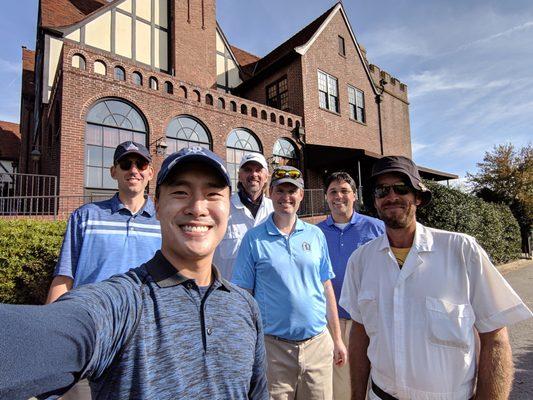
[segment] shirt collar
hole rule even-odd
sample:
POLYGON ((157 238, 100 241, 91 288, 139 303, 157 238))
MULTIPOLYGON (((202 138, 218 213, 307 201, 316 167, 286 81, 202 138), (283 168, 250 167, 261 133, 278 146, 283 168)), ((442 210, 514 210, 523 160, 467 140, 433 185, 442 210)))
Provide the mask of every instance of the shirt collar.
MULTIPOLYGON (((412 247, 413 247, 419 252, 428 252, 433 250, 433 246, 434 242, 433 237, 431 230, 428 229, 423 225, 417 222, 416 225, 416 229, 412 247)), ((381 241, 379 244, 379 250, 387 250, 391 247, 386 233, 377 239, 381 241)))
MULTIPOLYGON (((356 224, 359 218, 359 217, 358 213, 354 211, 351 218, 349 222, 349 224, 354 225, 356 224)), ((326 223, 326 224, 331 227, 332 226, 336 223, 335 222, 331 214, 327 216, 326 223)))
MULTIPOLYGON (((193 281, 193 279, 186 277, 176 270, 173 266, 165 257, 159 249, 152 259, 146 263, 146 269, 153 279, 156 284, 161 288, 165 288, 180 285, 186 282, 193 281)), ((230 287, 229 282, 222 278, 218 269, 213 264, 212 270, 214 277, 213 285, 214 289, 220 289, 230 292, 230 287)))
MULTIPOLYGON (((155 207, 153 202, 149 196, 145 196, 146 201, 142 207, 137 214, 144 214, 152 218, 155 214, 155 207)), ((111 199, 111 211, 113 214, 121 210, 125 209, 131 212, 122 202, 119 197, 118 191, 111 199)))
MULTIPOLYGON (((274 222, 273 220, 274 212, 272 212, 269 216, 266 221, 266 225, 267 233, 274 236, 279 235, 284 235, 277 227, 274 222)), ((296 222, 294 230, 294 232, 304 230, 304 222, 300 220, 297 215, 296 220, 296 222)))

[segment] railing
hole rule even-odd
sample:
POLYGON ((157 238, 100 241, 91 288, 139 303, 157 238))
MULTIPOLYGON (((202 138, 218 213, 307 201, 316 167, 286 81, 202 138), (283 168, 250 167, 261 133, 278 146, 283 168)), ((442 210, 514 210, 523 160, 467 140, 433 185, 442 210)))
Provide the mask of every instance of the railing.
POLYGON ((306 217, 327 214, 329 210, 327 203, 325 200, 324 189, 304 189, 304 197, 299 209, 298 215, 302 217, 306 217))

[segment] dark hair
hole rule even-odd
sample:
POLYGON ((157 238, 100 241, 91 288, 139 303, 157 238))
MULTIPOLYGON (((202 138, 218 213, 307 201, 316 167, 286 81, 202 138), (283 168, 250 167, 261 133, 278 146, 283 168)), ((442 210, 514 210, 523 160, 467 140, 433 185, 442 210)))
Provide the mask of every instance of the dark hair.
POLYGON ((324 181, 326 193, 331 184, 336 181, 340 182, 344 181, 349 184, 352 190, 356 195, 357 193, 357 189, 356 184, 353 178, 346 172, 342 171, 331 173, 324 181))

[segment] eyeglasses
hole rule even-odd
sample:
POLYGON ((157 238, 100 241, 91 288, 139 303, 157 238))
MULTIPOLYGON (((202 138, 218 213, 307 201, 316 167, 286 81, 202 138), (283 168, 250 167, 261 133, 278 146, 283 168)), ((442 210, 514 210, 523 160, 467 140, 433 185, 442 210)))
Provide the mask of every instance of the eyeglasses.
POLYGON ((284 178, 288 177, 292 179, 297 179, 301 177, 301 172, 297 170, 288 170, 278 169, 273 172, 273 178, 278 179, 284 178))
POLYGON ((392 188, 395 194, 400 195, 405 195, 412 192, 413 190, 412 188, 404 183, 398 183, 390 185, 379 185, 374 188, 374 196, 377 198, 385 198, 390 192, 392 188))
POLYGON ((119 160, 117 164, 119 165, 120 169, 124 170, 125 171, 129 171, 131 168, 133 163, 136 167, 139 171, 145 171, 148 167, 149 163, 147 160, 143 159, 121 159, 123 160, 119 160))

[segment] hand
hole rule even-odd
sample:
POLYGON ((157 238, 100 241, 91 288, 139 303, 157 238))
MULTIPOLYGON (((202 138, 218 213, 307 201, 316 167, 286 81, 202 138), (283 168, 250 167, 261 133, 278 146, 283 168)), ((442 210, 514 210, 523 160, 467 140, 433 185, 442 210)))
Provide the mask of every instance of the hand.
POLYGON ((346 364, 348 359, 348 355, 347 350, 342 340, 338 339, 340 340, 334 341, 334 347, 333 354, 334 362, 335 366, 340 367, 341 367, 346 364))

